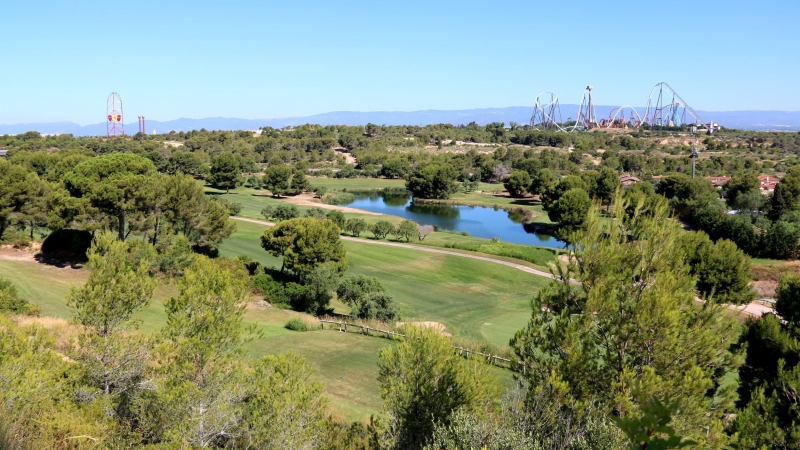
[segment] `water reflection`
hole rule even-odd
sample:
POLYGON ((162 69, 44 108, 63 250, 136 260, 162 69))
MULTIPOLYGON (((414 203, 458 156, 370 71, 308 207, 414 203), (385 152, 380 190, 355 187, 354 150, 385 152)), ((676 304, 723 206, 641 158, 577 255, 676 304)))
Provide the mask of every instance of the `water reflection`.
POLYGON ((508 212, 499 208, 416 203, 412 203, 410 194, 394 192, 384 194, 379 192, 355 193, 355 201, 346 205, 355 208, 403 217, 422 224, 435 225, 443 229, 468 232, 472 236, 487 238, 497 237, 502 241, 564 249, 564 243, 543 232, 534 225, 522 225, 523 215, 517 212, 508 212))

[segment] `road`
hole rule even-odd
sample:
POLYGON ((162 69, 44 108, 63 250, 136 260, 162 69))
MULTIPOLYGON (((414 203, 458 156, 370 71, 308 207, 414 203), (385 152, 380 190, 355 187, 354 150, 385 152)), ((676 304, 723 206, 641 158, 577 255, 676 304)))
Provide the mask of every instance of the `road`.
MULTIPOLYGON (((349 236, 341 236, 341 239, 365 244, 380 245, 404 248, 420 251, 443 254, 480 260, 502 265, 535 275, 549 278, 553 278, 551 273, 531 268, 524 265, 483 256, 457 252, 424 246, 383 241, 357 238, 349 236)), ((745 306, 737 306, 731 305, 727 308, 741 315, 759 317, 764 313, 773 312, 771 307, 755 302, 753 302, 745 306)), ((271 227, 276 223, 254 219, 241 217, 230 217, 236 220, 258 224, 271 227)), ((696 301, 702 302, 701 298, 695 297, 696 301)))

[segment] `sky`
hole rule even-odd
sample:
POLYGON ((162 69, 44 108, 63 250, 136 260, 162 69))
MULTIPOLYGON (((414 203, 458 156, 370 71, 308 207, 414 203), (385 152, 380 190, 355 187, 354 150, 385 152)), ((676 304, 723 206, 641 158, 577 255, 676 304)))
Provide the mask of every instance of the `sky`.
POLYGON ((800 0, 615 1, 412 1, 205 1, 138 0, 134 2, 0 0, 0 120, 1 124, 70 121, 83 125, 104 122, 106 99, 112 90, 121 94, 126 123, 134 122, 137 115, 160 121, 182 118, 229 117, 256 119, 303 116, 334 111, 386 111, 443 110, 533 105, 538 93, 555 91, 562 104, 579 104, 585 86, 592 84, 595 104, 644 106, 654 84, 665 80, 695 109, 710 111, 755 110, 800 110, 800 25, 800 0))

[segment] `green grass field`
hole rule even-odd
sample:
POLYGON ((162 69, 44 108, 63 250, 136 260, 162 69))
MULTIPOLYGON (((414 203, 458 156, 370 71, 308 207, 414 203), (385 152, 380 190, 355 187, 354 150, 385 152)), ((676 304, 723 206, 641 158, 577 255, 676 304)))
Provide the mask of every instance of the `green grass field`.
POLYGON ((320 186, 325 187, 329 190, 356 189, 381 189, 389 187, 405 187, 405 181, 401 179, 365 178, 343 178, 311 177, 308 178, 312 186, 320 186))
MULTIPOLYGON (((401 316, 408 319, 437 321, 443 323, 453 335, 487 340, 497 346, 505 346, 516 331, 528 321, 530 308, 529 301, 549 280, 505 266, 467 258, 357 242, 345 241, 350 268, 347 274, 360 274, 378 277, 399 303, 401 316)), ((267 266, 280 267, 280 261, 260 248, 259 237, 266 227, 257 224, 238 222, 238 231, 221 245, 221 255, 231 257, 245 255, 267 266)))

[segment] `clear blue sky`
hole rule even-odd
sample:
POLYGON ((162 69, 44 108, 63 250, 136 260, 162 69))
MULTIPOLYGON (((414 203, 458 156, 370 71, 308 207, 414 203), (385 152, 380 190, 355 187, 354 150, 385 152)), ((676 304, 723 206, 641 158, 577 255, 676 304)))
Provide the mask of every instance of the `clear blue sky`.
POLYGON ((122 95, 127 123, 140 114, 155 120, 213 117, 272 118, 340 111, 455 109, 532 105, 538 92, 555 91, 563 103, 578 103, 584 87, 593 83, 597 105, 644 105, 654 83, 667 80, 696 110, 800 110, 800 0, 740 1, 534 1, 484 2, 464 1, 279 1, 73 1, 0 0, 0 123, 71 121, 83 124, 103 122, 106 97, 113 89, 122 95))

